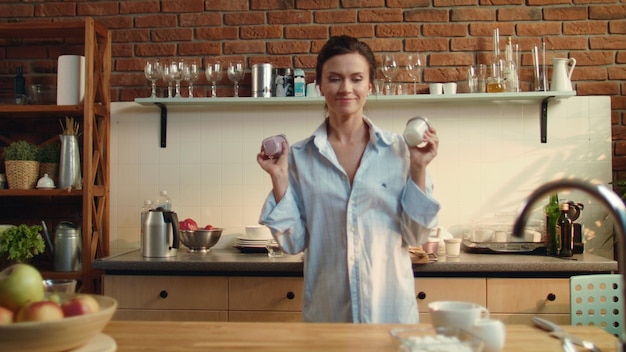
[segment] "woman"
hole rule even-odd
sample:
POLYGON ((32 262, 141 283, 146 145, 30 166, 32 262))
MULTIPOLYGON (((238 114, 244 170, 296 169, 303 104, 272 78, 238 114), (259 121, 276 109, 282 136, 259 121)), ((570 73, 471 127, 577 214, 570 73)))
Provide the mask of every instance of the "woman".
POLYGON ((287 253, 304 252, 304 273, 305 283, 303 313, 305 322, 415 323, 419 322, 411 261, 406 247, 425 242, 430 228, 436 225, 439 204, 431 197, 432 185, 425 168, 436 155, 439 140, 433 128, 425 133, 426 146, 409 148, 400 135, 379 129, 362 113, 368 94, 372 87, 376 68, 374 55, 366 44, 348 36, 331 37, 317 56, 316 74, 327 109, 327 118, 310 137, 287 148, 286 144, 279 158, 269 159, 262 149, 256 160, 271 177, 273 188, 263 207, 260 222, 271 228, 273 235, 287 253))

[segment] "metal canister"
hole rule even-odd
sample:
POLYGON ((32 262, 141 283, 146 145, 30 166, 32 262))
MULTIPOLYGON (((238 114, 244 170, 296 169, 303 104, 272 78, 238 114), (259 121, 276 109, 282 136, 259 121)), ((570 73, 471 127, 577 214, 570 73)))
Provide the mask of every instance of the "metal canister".
POLYGON ((54 271, 80 271, 82 267, 82 261, 81 257, 82 251, 82 239, 79 228, 70 222, 62 222, 56 227, 54 250, 54 271))
POLYGON ((256 64, 252 66, 252 97, 268 97, 268 98, 272 96, 272 65, 268 63, 264 63, 262 64, 256 64))
POLYGON ((292 70, 289 68, 276 68, 273 75, 272 80, 272 96, 277 97, 289 97, 294 95, 294 79, 292 70))

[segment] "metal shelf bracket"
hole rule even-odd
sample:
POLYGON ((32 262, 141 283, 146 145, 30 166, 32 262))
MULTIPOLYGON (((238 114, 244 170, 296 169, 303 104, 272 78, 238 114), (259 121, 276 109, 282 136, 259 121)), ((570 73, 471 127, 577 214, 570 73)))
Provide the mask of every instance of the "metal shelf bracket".
POLYGON ((166 148, 167 125, 167 106, 163 103, 159 102, 155 102, 155 105, 159 107, 161 111, 160 116, 160 147, 162 148, 166 148))
POLYGON ((547 143, 547 128, 548 108, 548 104, 550 99, 555 97, 553 96, 549 96, 542 99, 541 105, 540 126, 540 139, 541 143, 547 143))

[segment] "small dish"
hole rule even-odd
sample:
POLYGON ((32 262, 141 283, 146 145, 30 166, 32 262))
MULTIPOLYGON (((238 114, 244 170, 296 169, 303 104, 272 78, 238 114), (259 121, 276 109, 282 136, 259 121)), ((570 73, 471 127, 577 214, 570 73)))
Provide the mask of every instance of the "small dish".
POLYGON ((44 176, 39 179, 36 186, 37 189, 53 189, 55 188, 55 184, 53 180, 47 175, 49 174, 44 174, 44 176))
POLYGON ((401 328, 391 329, 389 332, 396 347, 400 351, 418 351, 423 352, 450 351, 462 351, 475 352, 482 351, 484 347, 484 342, 476 336, 462 329, 449 327, 437 328, 430 327, 426 328, 401 328))

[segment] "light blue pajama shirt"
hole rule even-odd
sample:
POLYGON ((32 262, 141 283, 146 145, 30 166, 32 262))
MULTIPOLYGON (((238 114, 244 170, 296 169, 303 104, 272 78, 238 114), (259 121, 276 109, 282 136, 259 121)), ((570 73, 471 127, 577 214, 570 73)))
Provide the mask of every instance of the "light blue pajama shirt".
POLYGON ((437 225, 438 202, 432 198, 432 180, 427 177, 427 193, 423 192, 409 177, 409 153, 407 145, 399 134, 379 129, 365 116, 364 120, 370 127, 370 138, 351 186, 348 176, 340 165, 327 138, 326 121, 319 126, 312 136, 291 146, 289 157, 289 184, 285 195, 277 205, 272 192, 267 198, 260 217, 260 223, 268 226, 277 240, 286 252, 293 254, 304 252, 304 277, 303 320, 313 322, 406 323, 419 323, 412 267, 408 247, 425 243, 430 229, 437 225))

